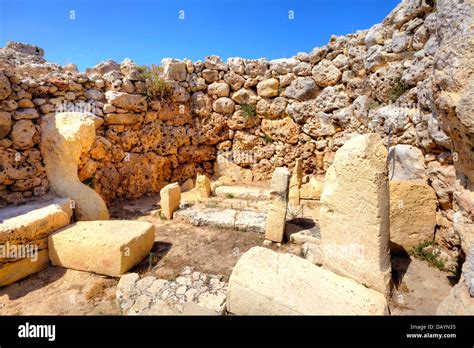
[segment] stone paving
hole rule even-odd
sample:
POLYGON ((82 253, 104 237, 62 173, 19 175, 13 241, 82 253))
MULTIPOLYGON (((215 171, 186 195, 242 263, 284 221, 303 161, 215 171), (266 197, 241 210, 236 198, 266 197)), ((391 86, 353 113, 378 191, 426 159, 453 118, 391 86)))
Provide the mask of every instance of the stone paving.
POLYGON ((153 315, 182 314, 189 315, 193 314, 206 315, 219 315, 224 313, 227 295, 228 284, 222 280, 222 276, 205 274, 200 272, 195 271, 193 267, 185 267, 182 273, 174 280, 158 279, 152 276, 148 276, 141 279, 137 273, 130 273, 122 276, 117 287, 116 297, 123 314, 130 315, 153 315))
POLYGON ((266 224, 267 214, 263 212, 258 212, 242 210, 214 208, 207 208, 195 205, 175 212, 174 219, 178 219, 183 220, 196 226, 210 226, 220 228, 234 229, 242 231, 251 231, 260 233, 264 233, 266 224))

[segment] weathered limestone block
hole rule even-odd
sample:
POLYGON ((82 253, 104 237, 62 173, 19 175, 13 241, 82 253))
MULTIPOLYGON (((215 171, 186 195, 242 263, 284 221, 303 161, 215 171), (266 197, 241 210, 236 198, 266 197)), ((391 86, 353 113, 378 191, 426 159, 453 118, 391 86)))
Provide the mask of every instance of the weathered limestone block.
POLYGON ((58 198, 46 204, 32 204, 15 207, 4 208, 0 213, 0 244, 4 244, 8 242, 12 244, 22 244, 37 240, 47 236, 53 232, 68 225, 72 216, 72 210, 69 198, 58 198))
POLYGON ((415 181, 390 181, 390 229, 391 249, 409 251, 414 247, 427 240, 433 240, 436 224, 436 212, 437 200, 435 192, 429 185, 415 181))
POLYGON ((61 197, 70 197, 74 202, 76 220, 105 220, 109 218, 108 210, 104 201, 94 190, 80 182, 78 175, 78 167, 81 153, 90 150, 95 138, 95 122, 97 117, 89 113, 66 112, 64 113, 48 114, 42 118, 41 125, 42 130, 41 139, 41 152, 44 159, 47 175, 52 189, 61 197))
POLYGON ((285 230, 285 226, 288 200, 288 193, 290 174, 287 168, 283 167, 275 168, 272 178, 270 197, 270 206, 268 212, 265 238, 274 242, 282 242, 285 230))
POLYGON ((116 277, 122 275, 146 257, 154 244, 155 230, 151 223, 138 221, 110 220, 112 221, 94 221, 78 222, 49 236, 48 242, 49 256, 53 265, 116 277))
POLYGON ((411 145, 401 144, 389 148, 389 176, 390 180, 413 180, 417 179, 424 180, 426 176, 425 173, 424 157, 421 150, 411 145))
POLYGON ((211 196, 211 184, 209 178, 205 175, 198 175, 196 179, 196 183, 195 187, 196 191, 200 198, 207 198, 211 196))
POLYGON ((271 79, 264 80, 258 83, 257 86, 257 92, 259 96, 264 97, 274 97, 278 96, 279 82, 276 78, 269 78, 271 79))
POLYGON ((147 111, 147 104, 144 96, 136 94, 130 94, 121 92, 113 91, 107 91, 105 94, 108 103, 116 107, 124 109, 129 111, 136 112, 147 111))
POLYGON ((324 185, 323 182, 319 181, 313 176, 312 176, 309 181, 309 182, 301 185, 300 190, 300 199, 316 200, 320 200, 324 185))
POLYGON ((299 205, 300 203, 300 187, 302 183, 303 173, 301 161, 300 159, 297 159, 293 171, 293 173, 290 179, 289 190, 289 203, 293 204, 294 205, 299 205))
POLYGON ((218 177, 225 176, 230 177, 237 181, 252 180, 252 171, 249 169, 242 168, 224 155, 218 155, 214 164, 214 174, 218 177))
POLYGON ((233 270, 229 283, 229 288, 227 300, 227 311, 239 315, 388 315, 388 308, 387 303, 383 295, 376 291, 368 289, 351 279, 346 278, 314 265, 310 262, 291 254, 277 253, 262 247, 253 247, 240 258, 233 270))
POLYGON ((194 188, 194 184, 193 179, 190 178, 185 181, 185 182, 180 185, 181 192, 185 192, 190 191, 194 188))
POLYGON ((13 283, 32 274, 36 273, 46 268, 49 264, 48 250, 40 250, 34 257, 21 259, 13 262, 0 263, 0 287, 8 285, 13 283))
POLYGON ((451 290, 450 294, 439 304, 436 315, 474 315, 474 297, 470 296, 469 290, 465 283, 465 282, 462 276, 460 280, 451 290))
POLYGON ((172 219, 174 213, 178 208, 180 203, 181 195, 181 191, 180 187, 178 183, 174 183, 168 185, 161 189, 160 193, 161 201, 160 199, 161 210, 162 214, 168 219, 172 219))
POLYGON ((346 142, 336 153, 333 163, 328 169, 321 198, 320 224, 321 228, 322 248, 325 266, 339 274, 349 277, 371 288, 388 295, 390 288, 391 271, 389 249, 390 238, 389 223, 389 194, 387 160, 387 151, 379 135, 375 134, 358 135, 346 142))

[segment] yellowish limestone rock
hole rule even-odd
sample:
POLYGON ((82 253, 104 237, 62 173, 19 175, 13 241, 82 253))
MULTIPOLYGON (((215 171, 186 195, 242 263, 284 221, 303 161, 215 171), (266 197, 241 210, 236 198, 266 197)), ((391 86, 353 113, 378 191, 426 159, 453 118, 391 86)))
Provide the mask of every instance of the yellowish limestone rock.
POLYGON ((336 153, 333 163, 328 169, 321 198, 320 221, 323 258, 324 266, 341 275, 352 278, 358 282, 387 295, 391 292, 391 269, 389 249, 390 240, 389 221, 389 193, 387 159, 387 151, 379 135, 375 134, 358 135, 346 142, 336 153))
POLYGON ((154 244, 155 234, 155 228, 151 223, 138 221, 111 220, 109 221, 90 221, 78 222, 51 235, 48 240, 49 256, 53 265, 116 277, 122 275, 146 257, 154 244))
POLYGON ((70 197, 74 202, 76 220, 105 220, 109 218, 108 210, 104 201, 94 190, 80 182, 78 175, 78 166, 81 154, 88 151, 94 142, 97 117, 90 113, 68 112, 52 113, 43 117, 41 123, 41 150, 44 160, 47 174, 51 187, 59 196, 70 197))
POLYGON ((433 189, 427 184, 412 180, 408 181, 390 181, 390 229, 391 249, 408 251, 422 242, 429 240, 433 240, 436 224, 436 216, 437 198, 433 189))
POLYGON ((38 272, 46 268, 49 264, 48 250, 40 250, 34 257, 22 259, 16 261, 4 263, 0 263, 0 287, 11 284, 17 281, 30 275, 38 272))
POLYGON ((270 206, 268 211, 265 238, 268 240, 279 243, 282 243, 285 230, 288 199, 288 190, 290 174, 287 168, 283 167, 280 167, 275 169, 273 174, 270 195, 270 206))
POLYGON ((197 193, 200 198, 207 198, 211 196, 211 183, 209 179, 206 175, 198 175, 196 179, 196 183, 195 188, 197 193))
POLYGON ((387 301, 381 293, 367 288, 351 279, 340 276, 332 272, 314 265, 310 262, 294 255, 283 253, 278 253, 262 247, 253 247, 241 257, 234 268, 229 281, 229 288, 227 302, 227 308, 229 312, 239 315, 388 315, 387 301))
POLYGON ((168 219, 172 219, 174 213, 178 208, 180 203, 181 197, 181 192, 180 187, 177 182, 166 186, 160 191, 160 198, 161 198, 160 202, 162 214, 168 219))
POLYGON ((289 194, 289 203, 290 203, 296 206, 300 204, 300 187, 302 183, 303 175, 302 165, 300 159, 297 159, 293 171, 292 175, 290 179, 289 194))

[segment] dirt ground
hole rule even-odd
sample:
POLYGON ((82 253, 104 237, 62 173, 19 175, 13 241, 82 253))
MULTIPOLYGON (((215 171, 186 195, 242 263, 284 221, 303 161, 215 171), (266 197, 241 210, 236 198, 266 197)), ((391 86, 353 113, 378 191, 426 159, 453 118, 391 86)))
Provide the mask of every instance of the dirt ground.
MULTIPOLYGON (((185 266, 193 266, 200 272, 223 275, 227 282, 234 266, 242 254, 254 246, 263 244, 264 238, 262 234, 204 227, 198 227, 177 221, 162 220, 156 212, 158 197, 154 196, 134 201, 117 201, 110 209, 112 219, 138 219, 152 222, 156 227, 156 235, 155 244, 149 256, 131 271, 166 279, 175 279, 185 266)), ((120 311, 115 301, 115 290, 119 279, 51 266, 44 271, 33 275, 9 286, 0 289, 0 315, 119 315, 120 311)), ((392 315, 416 315, 435 314, 438 305, 448 294, 451 287, 446 273, 431 267, 425 262, 395 255, 392 259, 393 272, 397 285, 391 306, 392 315)), ((300 246, 292 244, 284 244, 280 247, 272 246, 274 251, 300 254, 300 246)))

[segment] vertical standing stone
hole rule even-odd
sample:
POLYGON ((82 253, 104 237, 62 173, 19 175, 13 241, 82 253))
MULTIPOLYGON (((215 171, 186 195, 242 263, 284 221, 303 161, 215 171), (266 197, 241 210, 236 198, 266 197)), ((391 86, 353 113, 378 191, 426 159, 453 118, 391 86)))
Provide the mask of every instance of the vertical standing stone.
POLYGON ((103 121, 98 117, 90 113, 68 112, 51 113, 41 118, 41 153, 43 157, 47 176, 52 189, 61 197, 69 197, 74 201, 76 219, 80 221, 86 220, 106 220, 110 218, 107 207, 101 196, 91 188, 80 182, 78 175, 78 168, 81 154, 89 151, 94 141, 96 127, 103 121))
POLYGON ((336 153, 333 163, 328 170, 321 199, 321 205, 320 217, 323 260, 324 265, 335 272, 353 279, 387 295, 390 291, 391 268, 389 250, 390 237, 389 228, 389 195, 387 157, 387 151, 380 137, 376 134, 367 134, 355 137, 346 142, 336 153))
POLYGON ((197 193, 200 198, 207 198, 211 196, 211 184, 209 178, 205 175, 198 175, 196 179, 196 183, 195 188, 197 193))
POLYGON ((288 193, 290 174, 287 168, 283 167, 275 168, 272 178, 270 197, 270 206, 268 211, 266 229, 265 238, 278 243, 282 242, 284 234, 288 200, 288 193))
POLYGON ((180 187, 178 183, 174 183, 168 185, 163 188, 160 192, 161 202, 160 200, 162 214, 168 219, 172 219, 174 211, 178 209, 180 202, 181 196, 181 192, 180 187))
POLYGON ((289 203, 296 206, 300 204, 300 187, 302 183, 303 173, 302 167, 300 159, 297 159, 293 171, 293 173, 290 179, 289 196, 289 203))

